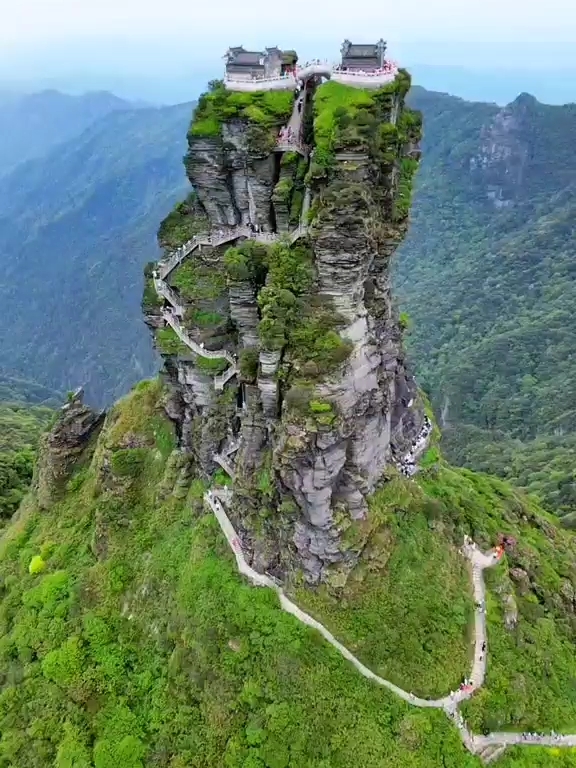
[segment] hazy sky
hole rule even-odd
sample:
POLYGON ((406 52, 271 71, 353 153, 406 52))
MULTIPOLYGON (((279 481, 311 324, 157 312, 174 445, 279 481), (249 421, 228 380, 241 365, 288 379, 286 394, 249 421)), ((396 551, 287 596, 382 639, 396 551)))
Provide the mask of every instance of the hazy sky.
POLYGON ((0 44, 13 46, 81 37, 114 36, 142 36, 188 33, 192 45, 197 43, 199 34, 205 37, 263 38, 296 31, 304 19, 311 33, 334 37, 371 37, 376 29, 388 38, 400 40, 438 37, 443 40, 522 41, 572 41, 576 39, 576 8, 570 0, 552 0, 528 2, 524 0, 416 0, 397 2, 378 0, 333 0, 329 3, 318 0, 290 0, 281 4, 267 0, 86 0, 1 0, 0 44))
POLYGON ((569 70, 576 70, 576 4, 571 0, 333 0, 286 0, 277 3, 270 0, 0 0, 0 89, 29 90, 50 87, 76 92, 92 89, 108 89, 130 98, 169 102, 195 98, 208 80, 222 75, 222 56, 229 45, 241 45, 258 50, 271 45, 296 49, 302 59, 315 56, 337 60, 342 39, 368 43, 382 37, 389 42, 389 56, 414 71, 424 86, 474 98, 506 102, 522 90, 528 90, 548 101, 576 100, 576 79, 569 70), (479 79, 476 90, 469 91, 470 75, 454 75, 467 83, 464 89, 454 80, 434 79, 420 65, 455 65, 477 70, 477 78, 485 77, 486 88, 479 79), (498 88, 501 69, 523 70, 520 79, 515 75, 501 94, 498 88), (487 83, 486 68, 493 70, 491 84, 487 83), (544 70, 565 70, 546 77, 544 70))

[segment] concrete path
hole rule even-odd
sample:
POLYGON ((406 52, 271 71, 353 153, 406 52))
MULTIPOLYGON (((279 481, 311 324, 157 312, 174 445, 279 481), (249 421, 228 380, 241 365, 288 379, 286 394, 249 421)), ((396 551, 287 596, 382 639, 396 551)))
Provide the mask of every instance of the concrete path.
POLYGON ((230 489, 208 490, 203 499, 214 514, 234 554, 239 572, 248 578, 253 585, 271 588, 277 592, 282 609, 293 615, 301 622, 317 630, 345 658, 365 677, 388 689, 408 703, 418 707, 443 709, 456 726, 467 749, 487 762, 491 762, 501 755, 508 745, 526 745, 564 747, 576 747, 576 735, 536 734, 497 732, 483 736, 471 734, 458 708, 459 703, 468 698, 483 684, 486 668, 487 648, 484 570, 497 564, 501 559, 495 551, 484 553, 479 550, 476 544, 467 537, 461 551, 471 564, 473 592, 476 605, 475 614, 475 646, 471 676, 468 684, 442 698, 432 700, 420 698, 372 672, 342 644, 318 621, 303 611, 285 595, 280 585, 267 575, 259 574, 247 563, 242 550, 242 544, 221 502, 230 504, 233 497, 230 489))

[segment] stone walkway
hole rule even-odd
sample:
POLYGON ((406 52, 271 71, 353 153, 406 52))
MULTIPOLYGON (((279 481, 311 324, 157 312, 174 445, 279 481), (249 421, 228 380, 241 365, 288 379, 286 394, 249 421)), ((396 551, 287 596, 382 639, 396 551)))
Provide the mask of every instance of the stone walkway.
POLYGON ((281 608, 294 616, 303 623, 317 630, 346 659, 365 677, 388 689, 408 703, 418 707, 443 709, 456 726, 467 749, 487 763, 496 760, 509 745, 525 745, 563 747, 576 747, 576 735, 511 733, 497 732, 486 735, 475 735, 470 732, 458 708, 459 704, 472 696, 475 691, 483 685, 486 670, 487 646, 484 570, 497 564, 501 560, 495 550, 488 553, 481 552, 475 543, 466 538, 461 551, 471 564, 473 592, 476 606, 475 615, 475 643, 473 665, 469 684, 439 699, 424 699, 404 690, 373 672, 360 661, 319 622, 301 609, 286 596, 280 585, 269 576, 258 573, 247 563, 243 553, 241 542, 221 502, 231 503, 232 495, 230 489, 208 490, 203 499, 214 514, 235 557, 238 571, 249 579, 253 585, 274 589, 279 597, 281 608))
MULTIPOLYGON (((214 376, 214 386, 216 390, 222 391, 228 381, 238 374, 237 362, 235 357, 225 350, 210 351, 195 342, 180 323, 185 311, 185 306, 181 304, 176 293, 164 280, 189 254, 202 245, 218 246, 241 238, 245 238, 271 244, 281 241, 286 236, 275 233, 263 232, 254 232, 247 226, 238 226, 227 230, 217 232, 212 235, 200 235, 192 239, 170 256, 169 260, 158 263, 158 269, 154 271, 153 281, 156 292, 170 304, 170 309, 164 309, 161 314, 166 323, 174 330, 181 342, 197 355, 210 359, 224 358, 230 363, 230 367, 224 372, 214 376)), ((307 235, 307 225, 300 224, 288 237, 290 244, 307 235)))

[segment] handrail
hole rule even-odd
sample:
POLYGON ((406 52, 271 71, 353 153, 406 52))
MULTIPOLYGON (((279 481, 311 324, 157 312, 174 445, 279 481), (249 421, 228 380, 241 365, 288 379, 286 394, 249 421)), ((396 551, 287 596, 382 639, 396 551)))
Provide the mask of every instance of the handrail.
POLYGON ((238 374, 238 368, 234 362, 224 373, 218 374, 214 377, 214 383, 215 389, 220 391, 224 389, 225 384, 232 378, 238 374))
POLYGON ((178 336, 180 340, 196 354, 209 359, 225 359, 230 365, 235 366, 235 359, 230 353, 223 349, 214 351, 206 349, 195 342, 189 335, 182 326, 180 322, 172 312, 164 310, 162 314, 163 318, 178 336))
POLYGON ((233 479, 235 478, 235 471, 232 465, 225 457, 218 453, 214 453, 212 457, 214 461, 220 465, 229 476, 233 479))

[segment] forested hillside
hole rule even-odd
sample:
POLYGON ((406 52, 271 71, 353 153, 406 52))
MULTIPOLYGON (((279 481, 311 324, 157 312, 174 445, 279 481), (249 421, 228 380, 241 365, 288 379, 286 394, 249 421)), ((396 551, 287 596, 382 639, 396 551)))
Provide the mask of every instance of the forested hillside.
POLYGON ((430 392, 437 412, 442 416, 447 451, 456 460, 516 479, 519 484, 542 494, 550 508, 565 514, 575 509, 576 487, 574 480, 576 417, 576 155, 572 149, 576 125, 576 105, 557 107, 542 105, 525 93, 503 111, 493 105, 468 103, 452 97, 413 89, 412 104, 425 112, 423 157, 409 236, 397 259, 397 289, 412 320, 410 351, 421 384, 430 392))
POLYGON ((39 436, 52 420, 54 412, 48 408, 40 406, 31 406, 21 403, 0 403, 0 529, 16 510, 28 488, 32 477, 39 436))
MULTIPOLYGON (((274 591, 252 587, 241 577, 216 521, 201 500, 208 483, 197 478, 189 456, 175 450, 174 426, 162 410, 166 395, 158 382, 143 382, 111 410, 100 434, 50 489, 53 496, 31 494, 0 543, 0 665, 0 765, 10 768, 217 768, 480 768, 482 762, 465 750, 455 727, 441 710, 415 708, 364 677, 317 633, 281 611, 274 591)), ((392 473, 371 501, 368 519, 372 532, 367 563, 353 571, 347 584, 323 593, 300 589, 297 597, 376 671, 424 696, 443 695, 459 683, 469 667, 470 583, 458 548, 466 532, 487 548, 502 530, 514 535, 519 543, 488 576, 487 617, 491 660, 485 687, 464 707, 473 730, 574 730, 574 539, 544 513, 501 481, 434 462, 412 481, 392 473)), ((499 768, 574 768, 574 751, 521 746, 508 749, 498 762, 499 768)), ((39 469, 47 472, 62 459, 62 444, 41 455, 39 469)))
POLYGON ((78 135, 97 120, 116 110, 133 109, 131 103, 106 92, 95 92, 73 97, 53 90, 23 95, 6 95, 3 100, 0 93, 0 176, 26 160, 43 156, 49 149, 78 135))
POLYGON ((176 107, 112 112, 81 134, 40 159, 27 162, 0 180, 0 299, 3 320, 0 326, 0 376, 33 381, 60 392, 84 385, 88 400, 99 404, 111 401, 155 367, 152 348, 142 320, 140 305, 143 265, 157 256, 156 232, 159 222, 183 194, 185 180, 182 159, 191 104, 176 107))

